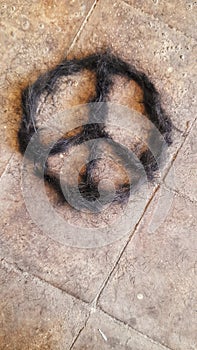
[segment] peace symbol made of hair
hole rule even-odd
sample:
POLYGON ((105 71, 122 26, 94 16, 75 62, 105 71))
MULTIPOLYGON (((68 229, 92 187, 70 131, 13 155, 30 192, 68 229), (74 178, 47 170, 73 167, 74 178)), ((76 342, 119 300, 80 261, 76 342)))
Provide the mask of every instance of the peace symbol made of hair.
MULTIPOLYGON (((117 153, 123 164, 128 165, 131 160, 129 152, 126 147, 118 143, 108 131, 106 124, 109 112, 107 101, 113 85, 115 76, 120 76, 136 82, 143 92, 143 100, 146 116, 159 132, 167 146, 171 144, 171 136, 172 124, 170 119, 166 114, 161 106, 159 94, 153 84, 145 74, 135 69, 135 67, 109 52, 96 53, 81 59, 64 60, 53 69, 40 76, 32 85, 27 87, 22 93, 22 118, 18 135, 19 144, 21 153, 24 154, 29 143, 33 135, 37 134, 37 146, 34 147, 32 160, 37 168, 42 167, 44 174, 44 178, 61 194, 63 193, 59 175, 55 174, 50 170, 49 163, 50 157, 55 155, 64 153, 76 146, 81 145, 85 142, 89 143, 89 150, 90 152, 87 164, 82 168, 80 173, 78 187, 82 197, 90 202, 94 202, 100 196, 98 188, 98 182, 95 176, 95 170, 102 157, 94 157, 96 147, 92 145, 93 140, 100 140, 100 152, 105 142, 117 153), (95 96, 88 101, 88 122, 66 134, 48 146, 48 152, 47 157, 43 156, 46 146, 41 140, 37 120, 38 106, 42 93, 53 95, 57 82, 60 77, 67 77, 83 70, 89 70, 95 74, 95 96)), ((147 177, 150 181, 154 177, 154 173, 158 170, 158 159, 160 156, 160 146, 158 146, 157 158, 147 146, 142 148, 136 155, 143 167, 147 177)), ((115 187, 114 201, 121 202, 128 198, 130 191, 130 185, 127 178, 122 183, 118 183, 115 187)))

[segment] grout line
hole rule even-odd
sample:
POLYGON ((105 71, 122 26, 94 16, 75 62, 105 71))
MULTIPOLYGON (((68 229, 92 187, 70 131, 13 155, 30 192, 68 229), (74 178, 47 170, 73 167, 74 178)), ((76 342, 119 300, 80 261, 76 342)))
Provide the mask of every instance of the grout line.
MULTIPOLYGON (((45 279, 33 273, 29 273, 27 272, 30 276, 32 276, 36 279, 40 280, 40 281, 49 285, 54 288, 59 290, 63 293, 64 293, 73 298, 87 305, 89 305, 89 302, 88 302, 81 298, 75 295, 70 292, 67 291, 60 286, 59 286, 54 283, 52 283, 52 282, 45 279)), ((22 273, 26 273, 26 271, 23 270, 18 267, 19 269, 20 270, 24 272, 22 273)))
POLYGON ((85 321, 85 322, 83 326, 79 331, 78 333, 74 338, 68 350, 72 350, 72 349, 75 344, 77 340, 78 339, 85 328, 87 324, 87 323, 89 320, 91 314, 91 310, 90 309, 89 314, 86 320, 85 321))
POLYGON ((171 30, 175 31, 175 32, 184 36, 188 39, 193 40, 196 42, 196 38, 190 35, 188 35, 183 31, 173 26, 172 26, 165 21, 154 15, 142 10, 141 8, 135 6, 130 4, 123 0, 120 0, 120 3, 123 3, 124 5, 134 9, 134 10, 139 11, 139 12, 147 17, 152 17, 153 19, 158 21, 165 25, 171 30))
POLYGON ((182 193, 178 190, 169 186, 165 183, 163 183, 164 186, 166 190, 168 190, 170 192, 175 193, 173 194, 177 195, 182 198, 189 201, 189 202, 193 204, 197 204, 197 200, 190 198, 189 196, 182 193))
POLYGON ((5 266, 6 266, 10 267, 16 271, 14 272, 20 273, 25 277, 27 276, 41 282, 42 283, 50 286, 53 288, 57 289, 63 293, 64 293, 70 297, 73 298, 79 302, 80 302, 88 306, 91 304, 83 300, 68 292, 59 286, 46 280, 43 278, 31 272, 29 272, 18 266, 19 265, 15 262, 14 261, 12 262, 6 260, 6 257, 0 257, 0 263, 2 266, 4 262, 5 266))
POLYGON ((164 349, 162 350, 176 350, 172 348, 162 344, 162 343, 156 341, 149 336, 138 330, 134 328, 128 324, 116 317, 103 310, 102 308, 98 307, 98 310, 105 314, 106 315, 110 318, 118 323, 122 326, 123 325, 127 327, 138 334, 139 335, 152 343, 156 345, 158 345, 164 349))
POLYGON ((67 56, 73 48, 80 35, 89 19, 97 4, 99 0, 94 0, 94 1, 90 9, 83 22, 82 23, 82 24, 78 31, 74 37, 71 43, 72 44, 70 44, 65 56, 67 56))

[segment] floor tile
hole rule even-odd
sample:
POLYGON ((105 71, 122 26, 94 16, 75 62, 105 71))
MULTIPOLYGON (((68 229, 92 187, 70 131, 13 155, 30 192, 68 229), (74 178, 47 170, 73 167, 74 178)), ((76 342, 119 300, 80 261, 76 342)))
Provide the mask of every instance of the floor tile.
POLYGON ((188 350, 196 350, 197 343, 195 322, 196 316, 197 285, 196 280, 196 254, 197 250, 196 233, 197 224, 196 205, 188 200, 176 195, 171 199, 168 190, 157 193, 141 223, 123 254, 101 297, 100 306, 106 312, 159 342, 173 349, 188 350), (164 206, 168 207, 168 213, 163 212, 164 206))
POLYGON ((197 176, 197 142, 196 138, 197 130, 197 122, 195 122, 188 136, 173 165, 173 167, 168 174, 165 182, 167 186, 179 192, 184 195, 188 196, 192 200, 197 201, 197 180, 196 182, 197 176))
POLYGON ((77 340, 72 349, 75 350, 89 350, 87 349, 95 350, 99 349, 110 350, 112 349, 119 350, 167 350, 167 348, 155 343, 150 339, 145 336, 138 333, 132 329, 125 325, 118 322, 107 315, 100 311, 97 311, 91 315, 86 325, 86 326, 80 334, 77 340))
POLYGON ((0 309, 1 307, 0 328, 0 350, 19 350, 32 350, 41 349, 45 350, 49 349, 54 350, 69 349, 73 339, 84 325, 88 314, 86 307, 83 303, 78 301, 59 290, 33 277, 26 273, 22 273, 4 261, 1 261, 0 276, 1 290, 0 309))
POLYGON ((125 0, 126 3, 140 9, 144 12, 154 16, 160 21, 167 23, 170 27, 181 31, 188 36, 196 38, 196 32, 194 31, 194 27, 196 22, 197 8, 196 2, 191 0, 184 1, 184 0, 179 1, 178 7, 176 0, 170 0, 166 1, 162 0, 149 0, 145 2, 141 0, 125 0))

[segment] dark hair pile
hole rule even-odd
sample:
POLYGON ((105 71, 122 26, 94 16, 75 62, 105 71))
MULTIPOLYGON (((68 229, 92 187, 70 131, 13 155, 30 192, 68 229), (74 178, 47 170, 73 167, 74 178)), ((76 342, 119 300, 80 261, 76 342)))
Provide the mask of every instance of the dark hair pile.
MULTIPOLYGON (((159 94, 153 84, 145 74, 135 69, 136 68, 109 52, 96 53, 80 59, 64 60, 53 69, 40 76, 34 83, 23 90, 22 95, 22 119, 18 133, 19 147, 23 155, 34 133, 38 133, 37 116, 38 105, 42 93, 53 94, 58 78, 75 74, 83 70, 88 70, 95 73, 96 81, 96 90, 94 98, 86 102, 99 102, 99 124, 96 119, 97 113, 93 113, 92 108, 90 108, 89 119, 88 124, 84 125, 80 131, 67 137, 61 137, 51 148, 48 157, 67 151, 69 147, 81 144, 86 141, 101 138, 106 140, 113 141, 106 130, 105 123, 107 115, 106 105, 107 99, 113 84, 113 76, 118 75, 134 81, 139 85, 143 92, 143 102, 147 116, 159 131, 163 137, 167 145, 171 145, 171 133, 172 125, 171 121, 161 106, 159 94)), ((82 196, 90 201, 95 201, 99 196, 98 189, 91 176, 91 172, 95 165, 96 160, 91 162, 86 166, 86 170, 79 185, 82 196)), ((155 171, 158 170, 158 166, 157 161, 148 147, 140 156, 140 161, 144 168, 148 179, 152 179, 155 171)), ((51 174, 48 170, 47 162, 41 166, 44 168, 44 178, 60 193, 62 193, 59 178, 51 174)), ((116 192, 115 200, 121 202, 128 198, 130 191, 130 186, 126 184, 120 187, 116 192)), ((38 148, 35 152, 34 162, 42 162, 42 157, 40 153, 43 148, 38 137, 38 148)), ((121 154, 124 147, 117 145, 121 150, 121 154)))

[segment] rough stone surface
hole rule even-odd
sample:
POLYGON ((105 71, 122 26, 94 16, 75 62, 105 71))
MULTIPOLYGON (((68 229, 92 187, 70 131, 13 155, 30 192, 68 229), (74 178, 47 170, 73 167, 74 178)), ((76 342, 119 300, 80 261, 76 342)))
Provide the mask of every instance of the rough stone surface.
POLYGON ((112 349, 117 350, 165 350, 166 348, 156 343, 149 339, 145 336, 140 334, 132 329, 118 322, 107 315, 100 311, 91 314, 86 326, 80 334, 77 340, 72 349, 75 350, 101 350, 99 349, 110 350, 112 349))
POLYGON ((197 130, 197 122, 195 122, 190 133, 187 138, 174 163, 172 168, 169 173, 165 181, 167 186, 177 191, 193 200, 197 201, 197 186, 196 182, 197 176, 197 144, 196 140, 197 130))
POLYGON ((142 0, 124 0, 124 2, 137 8, 146 13, 155 17, 160 21, 167 23, 170 28, 174 28, 175 30, 179 30, 183 32, 186 36, 190 36, 196 38, 197 38, 196 33, 194 30, 194 27, 196 23, 197 10, 197 6, 196 1, 190 0, 182 0, 178 2, 178 4, 176 0, 149 0, 145 2, 142 0))
POLYGON ((157 341, 173 349, 188 350, 196 350, 197 340, 195 329, 197 292, 196 268, 197 264, 196 255, 197 251, 196 232, 197 228, 196 205, 188 200, 176 195, 172 197, 170 192, 164 189, 156 195, 134 236, 125 251, 101 297, 99 304, 104 311, 157 341), (163 212, 164 205, 169 208, 167 213, 163 212))
POLYGON ((3 350, 24 350, 28 349, 33 350, 39 349, 46 350, 48 349, 61 350, 69 349, 73 339, 78 333, 83 326, 88 316, 88 312, 86 306, 82 303, 71 297, 59 290, 31 276, 27 273, 23 274, 5 262, 1 260, 0 275, 1 292, 0 305, 1 314, 0 323, 0 349, 3 350))

